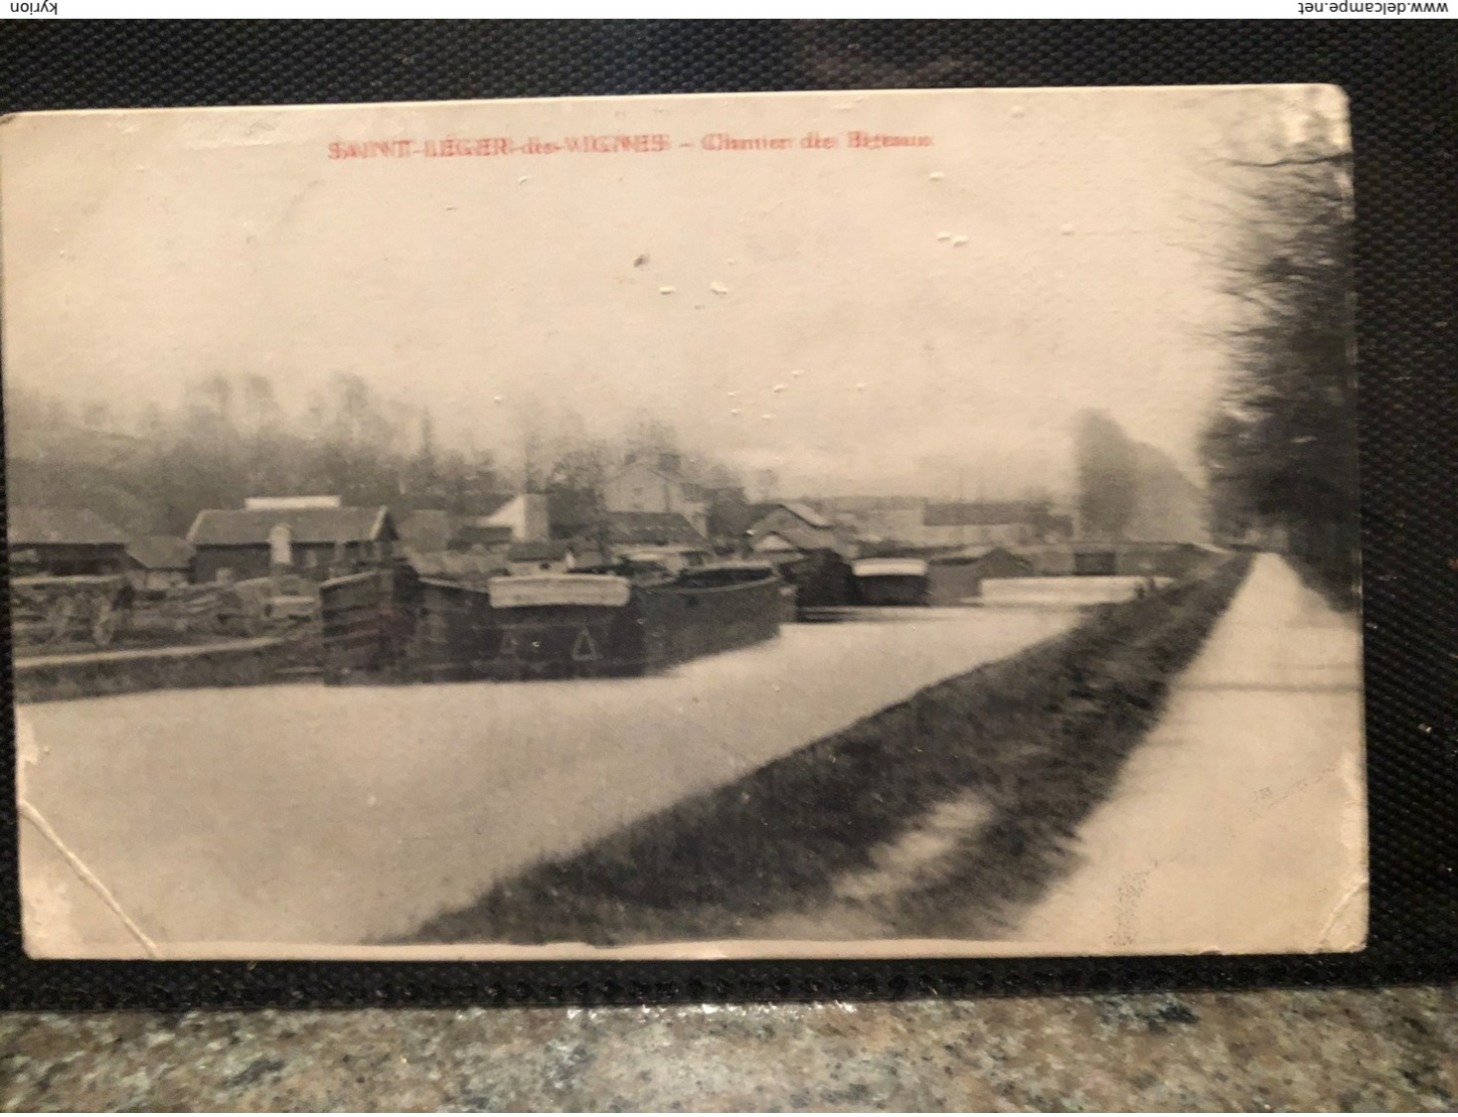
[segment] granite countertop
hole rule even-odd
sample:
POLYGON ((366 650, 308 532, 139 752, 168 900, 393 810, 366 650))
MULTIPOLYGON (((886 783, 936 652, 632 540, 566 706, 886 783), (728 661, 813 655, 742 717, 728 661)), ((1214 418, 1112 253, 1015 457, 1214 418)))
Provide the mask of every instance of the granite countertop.
POLYGON ((568 1009, 397 1010, 65 1014, 0 1015, 0 1107, 14 1109, 537 1109, 848 1109, 1136 1109, 1451 1110, 1458 1101, 1458 986, 1376 989, 839 1004, 568 1009))

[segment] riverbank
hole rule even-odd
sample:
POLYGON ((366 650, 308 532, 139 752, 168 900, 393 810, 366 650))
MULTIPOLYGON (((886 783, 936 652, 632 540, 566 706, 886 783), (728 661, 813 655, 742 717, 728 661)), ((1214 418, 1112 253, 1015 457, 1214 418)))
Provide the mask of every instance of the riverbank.
POLYGON ((254 686, 276 681, 281 673, 310 658, 296 638, 264 637, 190 646, 175 646, 18 657, 11 661, 16 703, 43 703, 165 689, 254 686))
POLYGON ((711 792, 692 797, 629 826, 575 855, 546 860, 493 888, 470 906, 427 922, 408 942, 583 942, 606 945, 703 938, 858 938, 899 935, 994 938, 1005 933, 1008 913, 1037 895, 1069 864, 1071 842, 1081 821, 1107 796, 1127 755, 1158 718, 1170 680, 1194 657, 1244 577, 1250 558, 1239 555, 1200 580, 1181 581, 1141 600, 1099 609, 1075 630, 1008 658, 935 685, 711 792))

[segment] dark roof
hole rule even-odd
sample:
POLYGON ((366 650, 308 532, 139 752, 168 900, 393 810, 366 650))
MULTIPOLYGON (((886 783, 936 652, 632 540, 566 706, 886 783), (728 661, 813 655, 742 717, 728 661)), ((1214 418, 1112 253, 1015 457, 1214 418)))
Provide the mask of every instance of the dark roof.
POLYGON ((508 561, 519 562, 559 561, 564 558, 572 548, 570 544, 564 541, 545 541, 543 542, 525 542, 512 545, 508 552, 508 561))
POLYGON ((155 535, 133 539, 127 546, 127 555, 144 568, 156 570, 173 570, 188 569, 195 554, 194 548, 179 536, 155 535))
POLYGON ((781 538, 798 550, 805 552, 820 550, 833 549, 835 539, 824 530, 792 525, 787 527, 773 528, 765 532, 757 542, 776 537, 781 538))
POLYGON ((345 543, 397 538, 387 507, 368 507, 228 510, 205 510, 199 513, 188 534, 187 541, 196 546, 268 545, 270 531, 278 524, 286 524, 291 528, 293 544, 320 544, 345 543))
POLYGON ((1028 502, 1016 501, 995 502, 967 502, 929 503, 925 506, 923 521, 924 526, 978 526, 1038 522, 1042 520, 1045 514, 1041 508, 1028 502))
POLYGON ((457 524, 451 539, 452 545, 477 546, 498 546, 509 544, 512 538, 512 528, 508 525, 473 523, 457 524))
MULTIPOLYGON (((777 503, 768 506, 766 511, 756 517, 751 525, 751 532, 755 534, 765 534, 781 530, 772 520, 777 512, 783 511, 795 518, 791 526, 798 529, 819 532, 823 538, 832 539, 834 534, 834 525, 807 505, 792 503, 777 503)), ((778 516, 779 521, 784 521, 785 516, 778 516)))
POLYGON ((833 524, 816 510, 808 505, 800 502, 783 502, 778 506, 784 508, 813 528, 824 529, 832 528, 833 524))
POLYGON ((127 541, 125 534, 89 509, 49 508, 30 508, 16 507, 7 511, 7 538, 10 546, 55 545, 89 545, 124 546, 127 541))
POLYGON ((665 545, 679 543, 703 543, 703 537, 684 516, 677 513, 627 511, 606 514, 606 523, 609 542, 619 544, 665 545))

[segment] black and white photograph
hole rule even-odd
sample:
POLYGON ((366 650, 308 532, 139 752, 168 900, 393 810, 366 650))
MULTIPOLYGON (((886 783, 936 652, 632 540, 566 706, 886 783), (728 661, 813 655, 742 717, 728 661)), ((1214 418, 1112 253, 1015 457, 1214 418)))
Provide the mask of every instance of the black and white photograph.
POLYGON ((0 247, 8 565, 24 950, 33 958, 274 959, 792 958, 1327 953, 1362 949, 1368 913, 1351 241, 1360 214, 1344 94, 1331 85, 779 93, 19 114, 0 121, 0 247))

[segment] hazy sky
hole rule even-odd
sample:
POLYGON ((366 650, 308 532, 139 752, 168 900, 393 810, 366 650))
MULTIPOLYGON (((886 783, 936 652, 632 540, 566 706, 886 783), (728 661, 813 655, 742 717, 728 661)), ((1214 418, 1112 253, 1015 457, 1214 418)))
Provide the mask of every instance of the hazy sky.
POLYGON ((19 117, 0 129, 0 201, 4 218, 5 374, 16 384, 132 408, 147 400, 176 401, 186 378, 214 372, 265 372, 294 400, 341 371, 358 372, 382 393, 431 403, 441 436, 519 456, 523 419, 570 406, 597 432, 613 435, 641 407, 675 424, 685 444, 748 470, 775 468, 785 491, 1005 494, 1026 486, 1067 484, 1069 419, 1083 407, 1105 408, 1135 437, 1168 449, 1195 476, 1194 437, 1225 369, 1208 333, 1225 314, 1212 265, 1235 217, 1219 158, 1294 132, 1303 110, 1340 117, 1340 94, 1315 88, 840 93, 19 117), (508 137, 515 141, 638 132, 671 137, 663 152, 329 159, 332 141, 508 137), (931 147, 811 150, 798 146, 808 131, 842 138, 849 130, 932 136, 931 147), (705 151, 701 140, 708 134, 790 138, 789 150, 705 151))

